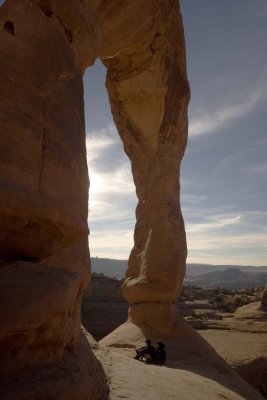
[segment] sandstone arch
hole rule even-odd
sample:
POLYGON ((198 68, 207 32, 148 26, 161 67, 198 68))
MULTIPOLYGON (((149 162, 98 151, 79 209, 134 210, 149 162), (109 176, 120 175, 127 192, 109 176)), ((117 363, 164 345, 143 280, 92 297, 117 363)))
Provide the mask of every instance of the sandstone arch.
POLYGON ((0 235, 1 246, 0 253, 0 320, 1 324, 0 345, 1 399, 73 399, 104 398, 107 392, 106 378, 100 363, 92 353, 85 335, 80 328, 80 303, 82 291, 89 281, 89 256, 87 236, 88 175, 86 161, 82 75, 98 56, 108 68, 107 83, 112 110, 125 150, 131 161, 138 199, 135 245, 131 253, 124 292, 131 305, 129 316, 136 325, 158 330, 165 334, 171 330, 176 318, 174 303, 179 293, 184 273, 186 254, 185 232, 179 204, 179 166, 187 142, 187 107, 189 99, 189 88, 186 74, 183 29, 177 0, 112 0, 64 0, 7 0, 0 11, 0 87, 1 97, 0 120, 1 124, 0 147, 0 214, 1 218, 0 235))

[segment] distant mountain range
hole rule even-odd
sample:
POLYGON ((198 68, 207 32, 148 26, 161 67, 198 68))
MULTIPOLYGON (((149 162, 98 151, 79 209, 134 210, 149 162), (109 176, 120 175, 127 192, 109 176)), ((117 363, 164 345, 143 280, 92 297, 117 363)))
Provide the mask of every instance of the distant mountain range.
POLYGON ((240 269, 236 267, 234 268, 228 268, 224 270, 213 271, 195 276, 192 278, 186 278, 184 281, 184 285, 190 285, 199 286, 204 288, 208 288, 223 287, 229 289, 238 289, 252 287, 264 287, 267 282, 267 272, 258 271, 258 269, 254 267, 254 271, 245 272, 240 269))
POLYGON ((93 257, 92 256, 91 261, 92 272, 97 273, 101 273, 107 276, 114 278, 120 279, 124 277, 126 269, 127 269, 127 260, 119 260, 104 258, 93 257))
MULTIPOLYGON (((221 265, 199 264, 187 264, 187 268, 184 285, 192 285, 207 288, 213 288, 218 286, 230 289, 237 289, 247 287, 262 287, 266 285, 267 281, 267 266, 260 267, 236 265, 221 265)), ((94 257, 91 258, 92 272, 120 279, 124 277, 127 266, 127 260, 119 260, 94 257)))

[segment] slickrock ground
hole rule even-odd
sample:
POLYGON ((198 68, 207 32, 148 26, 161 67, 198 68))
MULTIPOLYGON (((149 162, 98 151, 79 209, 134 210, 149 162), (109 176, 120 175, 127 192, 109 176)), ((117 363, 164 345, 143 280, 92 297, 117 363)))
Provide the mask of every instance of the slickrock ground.
POLYGON ((239 375, 254 387, 267 398, 267 344, 266 333, 252 333, 244 332, 210 329, 199 331, 202 337, 206 339, 218 353, 222 357, 228 362, 239 375))
POLYGON ((192 307, 196 307, 193 313, 194 317, 185 317, 199 332, 216 350, 243 378, 267 398, 267 309, 262 302, 258 301, 250 303, 238 308, 234 313, 220 313, 218 310, 210 309, 206 300, 191 302, 188 304, 184 304, 183 312, 186 313, 186 307, 189 308, 188 312, 192 311, 192 307))
POLYGON ((262 307, 261 302, 255 302, 239 308, 232 317, 225 317, 220 321, 216 321, 212 329, 201 330, 200 333, 216 350, 242 377, 259 391, 267 398, 267 309, 262 307))
POLYGON ((202 337, 180 318, 175 327, 169 335, 162 335, 144 326, 138 327, 130 322, 125 323, 93 347, 96 355, 103 363, 110 385, 109 400, 123 399, 136 400, 142 399, 151 400, 204 400, 208 399, 217 400, 239 400, 243 399, 250 400, 258 400, 262 399, 261 395, 240 378, 216 353, 202 337), (133 359, 135 348, 143 345, 146 337, 150 337, 153 341, 162 340, 166 345, 168 358, 164 366, 147 365, 133 359))
MULTIPOLYGON (((226 298, 218 303, 209 303, 208 299, 218 299, 218 289, 208 290, 196 287, 192 288, 186 287, 183 291, 184 303, 179 303, 179 309, 190 324, 197 329, 199 334, 205 339, 232 368, 261 393, 267 392, 264 384, 267 380, 267 314, 263 304, 255 299, 264 298, 262 290, 245 289, 241 291, 232 292, 219 289, 223 292, 227 292, 226 298), (241 307, 233 313, 225 312, 225 309, 233 309, 235 303, 241 304, 247 301, 254 301, 241 307), (222 311, 217 308, 223 306, 222 311)), ((93 275, 91 288, 84 300, 82 306, 82 312, 83 322, 98 340, 123 323, 127 316, 127 303, 119 295, 118 288, 121 282, 103 275, 93 275)), ((123 354, 128 352, 123 348, 123 354)), ((120 357, 116 354, 116 360, 120 357)), ((131 349, 129 353, 134 354, 131 349)), ((157 371, 159 367, 154 367, 157 371)))

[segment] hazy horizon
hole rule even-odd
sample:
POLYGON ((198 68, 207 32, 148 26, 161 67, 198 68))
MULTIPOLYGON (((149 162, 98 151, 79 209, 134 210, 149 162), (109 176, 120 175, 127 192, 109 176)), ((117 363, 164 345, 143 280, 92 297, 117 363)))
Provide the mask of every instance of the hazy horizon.
MULTIPOLYGON (((253 267, 257 268, 266 267, 267 269, 267 263, 264 265, 254 265, 250 264, 246 265, 242 264, 220 264, 202 263, 198 263, 188 262, 188 260, 187 259, 186 264, 197 265, 223 266, 242 267, 253 267)), ((126 262, 129 260, 127 259, 123 259, 107 257, 92 256, 91 254, 90 258, 103 259, 122 262, 126 262)))

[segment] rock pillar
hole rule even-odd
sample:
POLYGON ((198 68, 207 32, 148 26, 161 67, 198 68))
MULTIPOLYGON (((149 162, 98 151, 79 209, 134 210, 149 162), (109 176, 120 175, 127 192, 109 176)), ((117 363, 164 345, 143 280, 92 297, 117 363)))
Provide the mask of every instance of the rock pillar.
POLYGON ((179 182, 180 164, 187 142, 187 109, 190 93, 186 72, 183 27, 176 1, 169 15, 163 19, 150 42, 143 41, 121 52, 118 56, 103 61, 108 69, 106 85, 108 90, 112 113, 126 152, 131 162, 132 170, 138 201, 136 212, 136 223, 134 235, 134 247, 131 252, 123 290, 124 295, 131 305, 129 313, 130 318, 138 324, 146 324, 165 331, 170 329, 174 321, 176 313, 175 303, 179 295, 184 275, 187 251, 184 225, 180 207, 180 189, 179 182))

